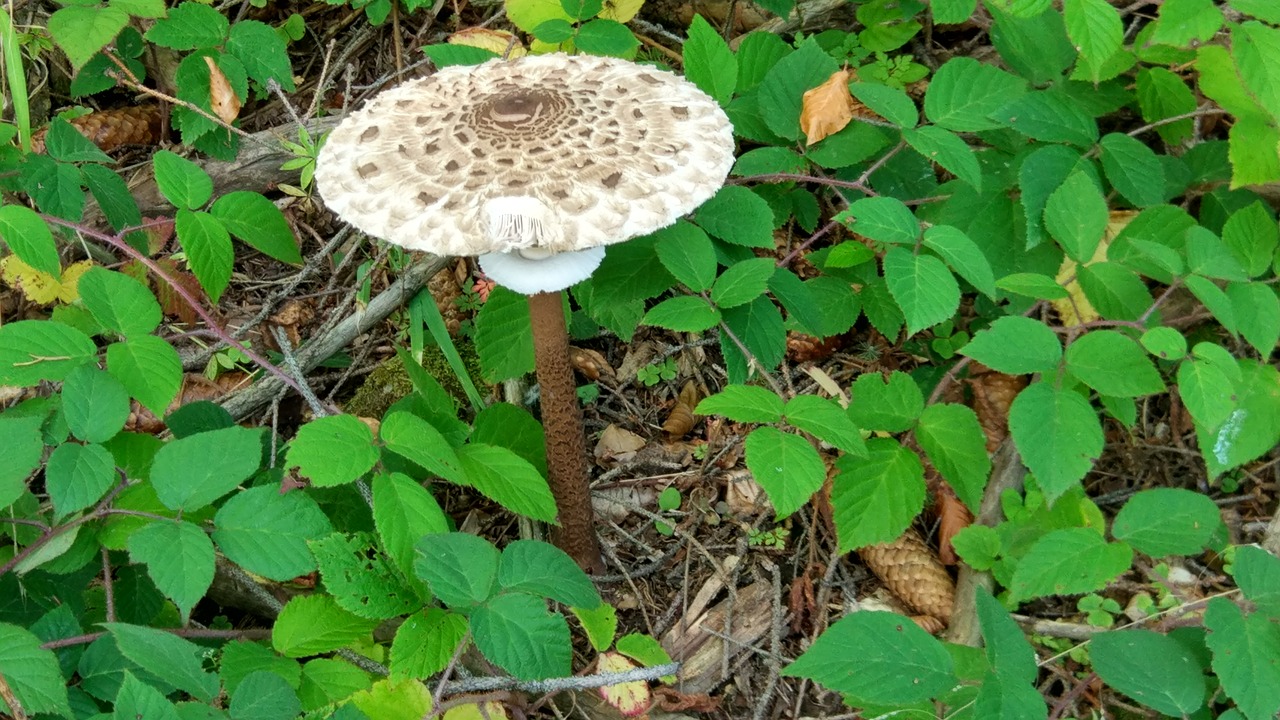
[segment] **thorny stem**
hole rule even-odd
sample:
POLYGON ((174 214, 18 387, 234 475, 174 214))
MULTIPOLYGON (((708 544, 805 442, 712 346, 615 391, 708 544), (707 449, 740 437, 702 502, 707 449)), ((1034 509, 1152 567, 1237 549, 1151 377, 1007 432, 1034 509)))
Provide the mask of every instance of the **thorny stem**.
POLYGON ((569 351, 569 343, 562 305, 562 292, 540 292, 528 298, 534 342, 537 379, 541 389, 541 410, 545 434, 549 484, 557 505, 560 526, 552 534, 553 542, 568 554, 588 573, 603 574, 604 564, 594 527, 582 416, 577 397, 569 351))

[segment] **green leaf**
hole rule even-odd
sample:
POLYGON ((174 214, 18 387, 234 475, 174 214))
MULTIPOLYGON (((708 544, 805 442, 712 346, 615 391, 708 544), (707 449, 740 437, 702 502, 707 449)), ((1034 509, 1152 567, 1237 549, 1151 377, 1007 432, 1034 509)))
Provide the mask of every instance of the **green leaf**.
POLYGON ((925 94, 924 109, 926 117, 941 127, 956 132, 972 132, 1000 128, 1001 124, 989 118, 1002 106, 1026 92, 1026 81, 994 66, 966 57, 956 57, 946 62, 935 73, 925 94))
POLYGON ((828 689, 852 696, 859 704, 872 703, 903 705, 936 697, 950 689, 956 682, 952 658, 941 642, 910 621, 897 614, 877 611, 861 611, 846 616, 825 630, 797 660, 783 669, 782 675, 808 678, 828 689), (850 648, 859 648, 858 652, 851 653, 850 648))
POLYGON ((203 666, 204 649, 192 642, 160 629, 120 623, 109 622, 100 624, 112 634, 122 655, 143 669, 176 688, 190 694, 206 704, 219 693, 220 683, 217 674, 206 672, 203 666))
POLYGON ((1180 47, 1191 45, 1194 40, 1198 44, 1210 40, 1223 25, 1223 14, 1212 0, 1168 0, 1160 8, 1159 15, 1152 41, 1156 43, 1180 47))
POLYGON ((1083 147, 1091 146, 1098 138, 1098 128, 1094 119, 1083 109, 1062 95, 1046 91, 1033 91, 1007 102, 990 116, 999 123, 1033 139, 1045 142, 1061 142, 1083 147))
POLYGON ((1042 322, 1019 316, 1007 316, 996 319, 987 329, 977 332, 969 343, 960 349, 960 353, 986 365, 999 372, 1014 375, 1051 372, 1056 369, 1062 358, 1062 345, 1056 334, 1042 322))
POLYGON ((302 710, 298 695, 283 678, 273 673, 265 671, 259 671, 250 674, 244 678, 230 698, 229 714, 233 720, 290 720, 298 716, 302 710))
POLYGON ((774 258, 751 258, 732 264, 716 281, 711 292, 711 300, 720 308, 736 307, 750 302, 763 295, 776 268, 774 258))
POLYGON ((1226 330, 1232 333, 1238 332, 1238 327, 1235 315, 1234 305, 1227 296, 1225 292, 1210 280, 1197 274, 1184 278, 1184 284, 1226 330))
POLYGON ((721 312, 701 297, 693 296, 678 296, 667 299, 650 309, 643 320, 644 324, 660 327, 679 332, 701 332, 716 326, 721 321, 721 312))
POLYGON ((373 503, 373 519, 384 550, 406 578, 417 579, 413 566, 416 557, 414 547, 419 538, 432 533, 445 533, 449 531, 449 523, 433 496, 425 489, 407 476, 397 473, 376 476, 372 483, 373 503))
POLYGON ((11 417, 0 414, 0 437, 6 438, 6 452, 0 455, 0 508, 7 508, 20 498, 26 491, 26 478, 41 464, 44 448, 41 431, 42 417, 11 417))
POLYGON ((1280 602, 1280 559, 1258 546, 1238 546, 1232 571, 1237 584, 1246 599, 1254 603, 1265 613, 1274 617, 1280 602))
POLYGON ((128 186, 117 173, 104 166, 90 163, 80 166, 84 181, 112 228, 117 231, 127 227, 141 224, 141 214, 128 186))
POLYGON ((1199 357, 1194 357, 1180 364, 1177 374, 1177 380, 1180 397, 1197 424, 1210 428, 1218 428, 1226 421, 1234 409, 1232 397, 1235 393, 1235 382, 1240 376, 1235 360, 1219 346, 1213 346, 1207 342, 1196 345, 1195 354, 1199 357), (1206 354, 1206 348, 1215 348, 1226 356, 1220 361, 1213 355, 1206 354))
POLYGON ((708 233, 729 243, 748 247, 773 248, 773 213, 765 201, 746 187, 735 185, 726 185, 699 208, 695 216, 696 223, 708 233))
POLYGON ((44 155, 34 155, 26 158, 21 177, 22 187, 35 202, 41 211, 66 220, 78 221, 82 218, 85 201, 85 195, 81 186, 81 173, 73 164, 59 163, 44 155))
POLYGON ((221 196, 210 207, 210 214, 219 220, 230 234, 263 253, 286 263, 301 263, 302 259, 296 238, 284 216, 276 205, 259 193, 244 191, 235 191, 221 196))
POLYGON ((326 515, 311 497, 299 491, 280 494, 277 487, 262 486, 241 491, 225 503, 214 517, 213 540, 226 557, 250 571, 273 580, 286 581, 315 570, 316 563, 307 542, 327 536, 333 529, 326 515))
POLYGON ((1104 0, 1064 0, 1063 13, 1069 37, 1080 53, 1082 62, 1095 72, 1090 77, 1095 81, 1105 79, 1096 73, 1122 46, 1124 30, 1119 12, 1104 0))
POLYGON ((900 128, 908 129, 915 127, 919 120, 918 112, 914 102, 907 94, 898 88, 875 83, 853 82, 848 86, 852 95, 874 112, 900 128))
POLYGON ((919 222, 908 207, 896 198, 882 196, 862 199, 852 203, 849 208, 838 215, 837 219, 844 220, 851 230, 877 241, 889 243, 908 244, 914 243, 920 234, 919 222), (852 222, 848 222, 845 218, 852 218, 852 222))
POLYGON ((1180 488, 1155 488, 1138 492, 1129 499, 1115 518, 1112 533, 1115 538, 1129 543, 1137 550, 1156 559, 1171 555, 1194 555, 1202 551, 1212 538, 1223 526, 1218 508, 1212 500, 1203 494, 1180 488))
POLYGON ((152 463, 150 477, 158 498, 168 508, 190 512, 202 508, 229 492, 258 470, 262 453, 261 432, 236 426, 196 434, 166 443, 156 454, 152 463))
POLYGON ((1077 278, 1086 298, 1103 318, 1119 320, 1136 320, 1154 303, 1144 280, 1135 272, 1117 263, 1107 262, 1096 262, 1088 265, 1078 266, 1077 278))
POLYGON ((12 252, 33 269, 58 277, 61 273, 61 266, 56 245, 49 229, 37 213, 22 205, 10 204, 0 207, 0 240, 7 244, 12 252))
POLYGON ((988 660, 994 673, 1005 680, 1027 684, 1035 683, 1038 673, 1035 653, 1025 634, 1001 604, 993 598, 987 589, 979 587, 975 593, 975 605, 988 660))
POLYGON ((230 25, 226 17, 212 7, 195 2, 184 2, 169 10, 168 17, 158 20, 144 35, 146 40, 159 46, 181 51, 216 47, 222 44, 228 33, 230 25))
POLYGON ((1090 261, 1103 237, 1109 220, 1109 212, 1106 201, 1092 179, 1084 172, 1078 171, 1069 176, 1063 184, 1048 197, 1044 213, 1045 227, 1058 242, 1070 257, 1080 262, 1090 261))
POLYGON ((1019 562, 1014 572, 1010 589, 1011 599, 1019 602, 1038 597, 1084 593, 1100 590, 1117 577, 1128 570, 1132 561, 1132 550, 1124 543, 1107 543, 1097 530, 1089 528, 1067 528, 1048 532, 1035 542, 1019 562))
POLYGON ((481 443, 508 448, 526 460, 545 475, 546 471, 546 456, 545 437, 542 426, 527 410, 508 403, 493 403, 480 412, 474 420, 474 428, 470 439, 471 443, 481 443))
POLYGON ((695 293, 710 289, 716 277, 717 264, 715 250, 711 240, 701 228, 683 220, 679 220, 674 224, 655 233, 657 255, 663 266, 680 282, 695 293))
POLYGON ((388 556, 380 552, 372 534, 364 532, 352 533, 334 532, 325 537, 310 541, 309 546, 315 558, 326 590, 342 608, 360 617, 377 620, 396 618, 412 612, 421 606, 419 595, 397 572, 388 556))
POLYGON ((502 552, 497 575, 497 583, 505 591, 520 592, 551 599, 571 607, 590 609, 597 607, 603 602, 590 579, 569 555, 553 545, 536 540, 517 540, 507 545, 502 552))
POLYGON ((837 459, 835 464, 840 472, 833 478, 831 497, 840 553, 874 544, 889 542, 899 538, 923 508, 925 490, 923 467, 917 455, 893 440, 885 438, 872 438, 867 441, 868 455, 865 459, 847 455, 837 459))
MULTIPOLYGON (((370 684, 369 675, 346 660, 319 658, 308 661, 303 665, 298 694, 305 711, 312 711, 344 701, 367 689, 370 684)), ((404 685, 408 688, 421 687, 417 682, 404 685)), ((420 713, 411 717, 421 717, 420 713)))
POLYGON ((972 15, 977 5, 977 0, 934 0, 930 6, 935 24, 957 24, 962 23, 972 15))
POLYGON ((1186 646, 1171 637, 1142 628, 1101 633, 1092 637, 1090 657, 1099 676, 1110 686, 1147 706, 1167 715, 1187 716, 1204 706, 1206 690, 1203 668, 1186 646))
POLYGON ((158 589, 174 602, 184 619, 189 617, 191 610, 209 589, 214 576, 215 556, 213 544, 203 530, 188 522, 178 521, 155 521, 129 535, 128 546, 131 561, 146 564, 148 574, 158 589))
MULTIPOLYGON (((1176 74, 1164 68, 1156 67, 1139 69, 1136 82, 1136 94, 1144 121, 1151 123, 1192 112, 1196 109, 1196 99, 1184 80, 1176 74)), ((1193 120, 1189 118, 1158 126, 1155 130, 1165 142, 1171 144, 1181 143, 1191 135, 1193 130, 1193 120)))
POLYGON ((1119 133, 1110 133, 1102 138, 1100 145, 1102 166, 1110 183, 1123 196, 1136 207, 1142 208, 1157 205, 1163 202, 1165 180, 1163 168, 1157 155, 1145 144, 1127 135, 1119 133))
POLYGON ((233 247, 227 231, 219 221, 207 213, 180 209, 175 217, 175 229, 178 239, 186 253, 188 264, 213 303, 217 303, 230 280, 234 259, 233 247))
POLYGON ((195 163, 167 150, 159 150, 152 156, 156 182, 163 196, 180 209, 195 210, 205 205, 212 195, 213 185, 211 178, 195 163))
POLYGON ((1233 172, 1231 182, 1236 187, 1252 184, 1264 184, 1280 179, 1280 158, 1270 153, 1257 152, 1255 148, 1280 145, 1280 132, 1267 121, 1257 117, 1241 117, 1233 124, 1229 133, 1229 153, 1233 172))
POLYGON ((149 335, 143 335, 109 345, 106 351, 107 368, 110 373, 123 384, 129 394, 158 416, 162 416, 178 392, 182 381, 182 363, 175 349, 161 338, 149 335))
POLYGON ((1242 281, 1248 279, 1244 268, 1219 237, 1207 228, 1197 226, 1188 230, 1185 235, 1187 271, 1216 279, 1242 281))
POLYGON ((1260 20, 1273 23, 1280 24, 1280 9, 1267 0, 1228 0, 1228 5, 1238 11, 1251 15, 1260 20))
POLYGON ((760 108, 768 129, 780 137, 791 140, 799 140, 803 135, 799 122, 804 92, 827 81, 840 67, 836 60, 822 50, 815 40, 809 39, 797 49, 774 62, 760 84, 759 90, 760 108))
MULTIPOLYGON (((58 714, 66 718, 73 717, 67 694, 67 682, 59 668, 58 660, 53 651, 42 648, 40 639, 26 629, 6 623, 0 623, 0 674, 5 678, 18 702, 26 712, 58 714)), ((12 715, 17 713, 0 697, 0 709, 12 715)))
POLYGON ((489 541, 460 531, 440 534, 428 534, 415 542, 414 570, 417 576, 429 584, 432 592, 449 607, 462 609, 485 602, 495 593, 500 557, 499 552, 489 541))
POLYGON ((1204 615, 1204 625, 1209 631, 1205 642, 1213 653, 1212 668, 1227 696, 1234 700, 1241 713, 1248 718, 1272 718, 1280 709, 1280 667, 1273 661, 1280 656, 1280 627, 1263 614, 1257 613, 1246 615, 1228 598, 1215 598, 1210 600, 1204 615))
POLYGON ((130 410, 128 393, 121 383, 109 374, 90 365, 83 365, 69 373, 63 383, 63 412, 68 427, 77 438, 92 443, 106 442, 122 430, 129 416, 130 410))
POLYGON ((385 417, 380 428, 380 435, 386 449, 403 456, 433 474, 459 484, 467 484, 466 474, 452 446, 438 430, 424 420, 408 412, 395 412, 385 417))
POLYGON ((344 484, 356 480, 373 468, 379 457, 373 445, 373 435, 368 426, 352 415, 336 415, 319 418, 302 426, 288 448, 286 468, 298 466, 301 474, 309 478, 314 486, 327 487, 344 484))
POLYGON ((379 621, 361 618, 339 607, 332 597, 325 595, 301 595, 294 597, 284 606, 276 620, 272 630, 272 645, 276 651, 287 657, 301 657, 334 651, 369 635, 379 621))
POLYGON ((1142 346, 1152 355, 1163 360, 1177 360, 1182 358, 1186 355, 1187 349, 1186 338, 1177 330, 1167 327, 1157 327, 1146 331, 1140 339, 1142 346))
POLYGON ((1216 428, 1196 427, 1199 444, 1211 477, 1259 457, 1280 443, 1280 373, 1272 366, 1248 360, 1240 362, 1241 379, 1237 385, 1235 395, 1231 396, 1234 406, 1230 415, 1222 425, 1216 428))
POLYGON ((1231 27, 1231 51, 1240 78, 1248 90, 1273 117, 1280 115, 1280 63, 1280 31, 1255 21, 1247 21, 1231 27))
POLYGON ((1272 259, 1280 242, 1280 230, 1261 202, 1256 202, 1232 214, 1222 228, 1222 240, 1240 262, 1249 277, 1253 278, 1265 273, 1272 263, 1272 259))
POLYGON ((225 52, 239 60, 250 78, 265 85, 270 80, 275 80, 287 93, 295 90, 291 65, 284 40, 270 25, 254 20, 241 19, 232 25, 224 48, 225 52))
POLYGON ((475 644, 485 657, 522 681, 566 676, 571 672, 572 650, 568 625, 563 616, 549 612, 543 599, 528 595, 516 593, 498 596, 474 610, 471 616, 471 630, 475 644))
POLYGON ((150 334, 157 327, 163 318, 159 304, 146 286, 132 277, 100 267, 92 267, 80 279, 77 286, 85 306, 99 323, 105 328, 127 337, 150 334))
POLYGON ((721 392, 711 395, 699 402, 694 411, 697 415, 721 415, 735 422, 750 423, 774 423, 781 420, 784 407, 783 401, 773 392, 758 386, 734 384, 725 387, 721 392))
POLYGON ((1091 468, 1103 449, 1104 441, 1101 425, 1096 413, 1086 400, 1073 391, 1057 388, 1049 383, 1041 381, 1032 384, 1019 393, 1010 407, 1008 421, 1011 434, 1025 464, 1036 476, 1050 504, 1078 483, 1091 468))
POLYGON ((993 672, 988 672, 982 677, 980 687, 973 703, 974 716, 994 720, 1045 720, 1048 716, 1048 709, 1043 698, 1031 682, 1020 682, 993 672))
POLYGON ((1272 355, 1280 338, 1280 300, 1273 289, 1263 282, 1234 282, 1227 285, 1226 293, 1235 311, 1238 332, 1265 358, 1272 355))
POLYGON ((786 342, 785 328, 781 314, 774 303, 766 297, 760 297, 749 304, 725 310, 723 314, 723 323, 754 357, 755 362, 749 364, 741 349, 728 333, 721 333, 720 347, 724 357, 729 381, 733 383, 743 383, 757 372, 769 372, 777 366, 785 354, 786 342))
POLYGON ((903 136, 909 145, 927 159, 931 160, 980 192, 982 188, 982 172, 976 156, 971 148, 960 137, 949 131, 935 126, 926 126, 911 130, 904 130, 903 136))
POLYGON ((722 36, 700 15, 695 14, 688 30, 688 36, 683 48, 685 77, 722 105, 728 105, 736 87, 738 70, 737 60, 722 36))
POLYGON ((756 480, 767 493, 778 519, 785 518, 804 505, 821 486, 826 476, 826 468, 814 447, 801 436, 785 433, 773 427, 762 427, 750 432, 745 442, 746 465, 756 480))
POLYGON ((0 384, 24 387, 32 386, 43 380, 60 381, 74 369, 95 359, 97 348, 92 339, 80 331, 57 322, 34 320, 23 320, 0 325, 0 384))
POLYGON ((578 49, 592 54, 623 57, 633 53, 639 42, 628 27, 613 20, 601 19, 593 19, 581 25, 575 38, 575 43, 578 49))
POLYGON ((158 720, 179 720, 180 717, 174 704, 152 685, 138 680, 132 672, 124 669, 119 689, 114 698, 114 710, 113 717, 123 718, 144 718, 158 720))
POLYGON ((890 247, 882 259, 885 278, 889 291, 901 308, 906 319, 908 335, 912 335, 951 318, 959 307, 960 289, 954 277, 941 260, 929 255, 915 255, 904 247, 890 247))
POLYGON ((784 410, 787 422, 794 427, 810 434, 844 452, 859 456, 866 456, 866 446, 859 430, 845 411, 833 400, 823 398, 813 395, 798 395, 786 403, 784 410))
POLYGON ((48 32, 55 42, 64 52, 74 68, 78 69, 111 42, 128 23, 128 14, 117 8, 96 6, 70 6, 59 9, 50 16, 47 23, 48 32))
POLYGON ((778 36, 770 33, 753 34, 748 33, 742 36, 737 51, 738 70, 737 91, 739 95, 755 88, 777 64, 779 60, 792 53, 792 48, 778 36))
POLYGON ((390 676, 393 681, 405 679, 425 679, 444 669, 467 633, 468 625, 465 617, 439 608, 429 607, 405 619, 397 630, 390 651, 390 676))
POLYGON ((109 163, 114 161, 63 118, 55 118, 50 124, 45 138, 47 153, 56 160, 67 163, 74 162, 109 163))
POLYGON ((957 497, 976 514, 991 470, 991 463, 985 445, 986 439, 977 417, 972 409, 959 404, 941 403, 928 406, 921 415, 917 431, 917 439, 929 460, 956 493, 957 497))
POLYGON ((1092 388, 1103 394, 1119 397, 1135 397, 1163 392, 1165 388, 1159 373, 1150 359, 1138 344, 1126 335, 1110 330, 1096 330, 1077 338, 1067 349, 1065 357, 1067 370, 1092 388))
POLYGON ((993 299, 996 294, 996 287, 991 265, 979 247, 965 233, 954 227, 947 225, 932 225, 924 231, 923 245, 939 254, 948 266, 982 293, 993 299))
POLYGON ((909 375, 894 370, 886 378, 877 372, 861 374, 849 388, 850 399, 848 414, 858 427, 869 430, 877 430, 889 432, 902 432, 911 428, 924 409, 924 399, 919 387, 909 375))
POLYGON ((49 456, 45 471, 46 489, 54 506, 57 518, 63 518, 98 501, 118 479, 113 459, 109 452, 100 445, 94 444, 81 445, 69 442, 58 446, 49 456))
POLYGON ((486 377, 495 382, 517 377, 533 371, 535 364, 530 321, 527 298, 498 286, 492 292, 476 316, 476 350, 486 377))
POLYGON ((472 442, 458 449, 457 458, 465 476, 465 483, 512 512, 549 523, 555 523, 557 511, 555 500, 545 478, 531 463, 505 447, 472 442))

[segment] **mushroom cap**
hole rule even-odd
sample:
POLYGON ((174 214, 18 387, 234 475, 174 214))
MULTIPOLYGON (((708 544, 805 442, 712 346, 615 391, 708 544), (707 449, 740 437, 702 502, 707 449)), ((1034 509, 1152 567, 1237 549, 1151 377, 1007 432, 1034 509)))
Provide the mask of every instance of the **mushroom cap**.
POLYGON ((614 58, 552 54, 447 68, 381 93, 333 129, 318 158, 315 179, 327 206, 361 230, 407 248, 445 255, 518 253, 525 262, 619 242, 666 227, 713 195, 723 183, 734 160, 732 125, 717 103, 693 84, 672 73, 614 58))

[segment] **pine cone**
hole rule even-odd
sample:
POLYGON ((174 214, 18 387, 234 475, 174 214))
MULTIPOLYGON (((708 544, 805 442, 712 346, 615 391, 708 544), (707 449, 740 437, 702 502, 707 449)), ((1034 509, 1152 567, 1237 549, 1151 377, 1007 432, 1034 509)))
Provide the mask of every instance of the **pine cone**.
MULTIPOLYGON (((158 143, 161 137, 163 116, 159 105, 149 104, 95 112, 70 120, 70 124, 104 152, 110 152, 124 145, 150 145, 158 143)), ((39 154, 45 151, 46 127, 32 136, 33 150, 39 154)))
POLYGON ((915 530, 909 528, 902 536, 893 542, 869 546, 858 550, 859 556, 893 593, 913 610, 949 623, 954 603, 954 583, 934 553, 915 530))

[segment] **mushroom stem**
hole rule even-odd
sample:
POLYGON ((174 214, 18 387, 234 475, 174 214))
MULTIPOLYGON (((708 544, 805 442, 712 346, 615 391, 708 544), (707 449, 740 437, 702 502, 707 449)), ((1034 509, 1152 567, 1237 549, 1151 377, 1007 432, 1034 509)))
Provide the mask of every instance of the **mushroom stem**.
POLYGON ((582 416, 576 391, 569 351, 569 341, 564 316, 561 291, 538 293, 528 296, 535 352, 536 374, 541 390, 541 411, 545 434, 549 485, 558 506, 560 527, 552 533, 552 540, 587 572, 600 573, 605 569, 594 527, 582 416))

